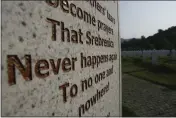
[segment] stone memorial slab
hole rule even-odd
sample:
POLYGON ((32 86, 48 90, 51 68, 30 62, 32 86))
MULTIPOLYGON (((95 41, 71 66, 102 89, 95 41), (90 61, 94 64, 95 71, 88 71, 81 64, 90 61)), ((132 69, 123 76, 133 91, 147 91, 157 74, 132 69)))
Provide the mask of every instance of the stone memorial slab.
POLYGON ((87 1, 63 0, 56 1, 54 0, 48 0, 44 1, 2 1, 2 65, 1 69, 2 75, 2 116, 121 116, 121 77, 120 42, 118 27, 118 5, 117 1, 97 1, 85 0, 87 1))

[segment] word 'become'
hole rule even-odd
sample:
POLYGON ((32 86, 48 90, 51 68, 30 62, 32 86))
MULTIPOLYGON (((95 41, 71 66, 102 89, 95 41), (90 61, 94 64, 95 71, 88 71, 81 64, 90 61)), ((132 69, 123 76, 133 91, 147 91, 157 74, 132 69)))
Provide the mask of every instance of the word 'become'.
MULTIPOLYGON (((114 32, 113 29, 109 26, 103 22, 99 20, 96 21, 95 17, 95 16, 90 15, 88 12, 84 11, 79 7, 78 7, 72 3, 68 4, 70 3, 66 0, 57 0, 53 2, 52 0, 46 0, 46 2, 48 5, 53 7, 56 8, 60 5, 61 8, 63 12, 68 13, 70 13, 73 17, 77 17, 81 20, 82 20, 87 23, 92 24, 90 25, 96 26, 96 22, 97 22, 98 26, 97 29, 98 27, 98 31, 101 30, 105 31, 108 34, 112 34, 113 36, 114 32)), ((108 18, 109 20, 109 17, 108 18)))
POLYGON ((84 11, 79 7, 78 7, 74 4, 72 3, 68 4, 70 3, 66 0, 56 0, 54 1, 50 0, 46 0, 46 2, 48 5, 53 7, 56 8, 60 5, 62 11, 66 13, 70 13, 73 17, 77 17, 81 20, 82 20, 87 23, 92 24, 94 26, 96 26, 96 21, 95 17, 90 15, 88 12, 84 11))

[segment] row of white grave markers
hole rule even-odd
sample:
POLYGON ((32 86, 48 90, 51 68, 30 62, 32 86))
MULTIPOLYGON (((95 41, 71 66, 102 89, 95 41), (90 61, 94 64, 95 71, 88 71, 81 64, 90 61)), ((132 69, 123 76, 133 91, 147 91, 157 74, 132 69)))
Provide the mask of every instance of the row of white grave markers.
POLYGON ((122 57, 143 57, 141 58, 146 59, 147 57, 151 57, 152 59, 152 63, 155 64, 157 63, 158 57, 171 56, 172 59, 176 59, 176 50, 172 49, 174 50, 147 50, 139 51, 141 50, 131 51, 122 51, 122 57))

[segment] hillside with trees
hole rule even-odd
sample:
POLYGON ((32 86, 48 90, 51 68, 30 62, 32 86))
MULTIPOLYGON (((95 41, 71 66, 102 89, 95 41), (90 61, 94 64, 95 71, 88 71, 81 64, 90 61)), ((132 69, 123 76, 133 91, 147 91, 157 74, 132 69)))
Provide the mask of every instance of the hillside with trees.
POLYGON ((166 50, 176 49, 176 26, 173 26, 165 30, 159 29, 157 33, 153 35, 148 37, 142 36, 140 37, 142 38, 138 38, 126 39, 124 40, 123 38, 123 42, 121 44, 122 51, 125 50, 148 50, 157 49, 155 50, 168 49, 166 50))

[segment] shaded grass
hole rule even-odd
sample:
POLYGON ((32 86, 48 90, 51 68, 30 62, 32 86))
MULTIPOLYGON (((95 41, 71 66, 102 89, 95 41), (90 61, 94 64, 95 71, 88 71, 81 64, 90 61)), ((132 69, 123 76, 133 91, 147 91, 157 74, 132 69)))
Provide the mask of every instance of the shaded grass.
POLYGON ((137 66, 136 67, 133 63, 127 62, 126 63, 122 63, 122 72, 126 73, 136 71, 143 70, 144 68, 137 66))
POLYGON ((164 74, 157 74, 147 71, 144 71, 140 72, 135 72, 129 73, 129 74, 138 78, 146 80, 155 84, 161 85, 167 87, 167 88, 176 90, 176 81, 175 77, 176 79, 176 74, 172 74, 168 75, 164 74))
MULTIPOLYGON (((176 89, 176 65, 165 63, 160 62, 160 63, 156 65, 152 65, 150 61, 149 60, 145 61, 142 60, 142 58, 134 58, 128 59, 128 58, 124 61, 122 58, 122 72, 125 73, 126 73, 139 78, 142 79, 144 79, 148 81, 153 82, 153 83, 162 85, 172 89, 176 89)), ((165 61, 166 63, 166 58, 165 61)))
POLYGON ((147 69, 152 72, 157 73, 175 73, 176 71, 168 65, 162 63, 160 64, 153 64, 150 62, 141 62, 139 63, 133 63, 136 65, 147 69))
POLYGON ((122 117, 137 117, 137 115, 131 110, 127 107, 123 106, 122 107, 122 117))

